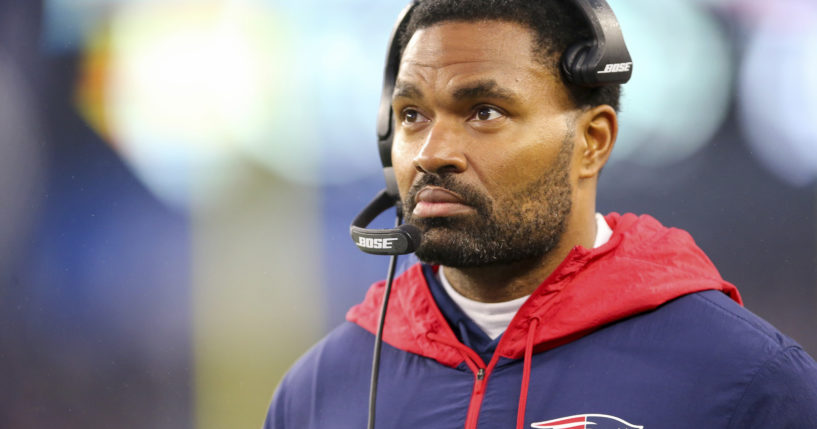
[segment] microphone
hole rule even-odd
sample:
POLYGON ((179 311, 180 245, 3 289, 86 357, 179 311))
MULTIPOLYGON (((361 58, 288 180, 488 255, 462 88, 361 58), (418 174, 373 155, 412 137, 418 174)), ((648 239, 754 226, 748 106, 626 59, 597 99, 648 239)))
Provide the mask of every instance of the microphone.
POLYGON ((402 213, 401 206, 397 205, 396 227, 391 229, 370 229, 366 228, 378 215, 395 205, 395 198, 390 196, 387 189, 383 189, 361 212, 353 221, 350 227, 350 235, 359 249, 366 253, 384 255, 391 255, 386 284, 375 337, 370 385, 368 418, 367 429, 374 429, 379 372, 383 330, 389 300, 396 270, 397 255, 414 252, 421 242, 422 231, 412 225, 399 225, 402 221, 402 213))
POLYGON ((411 253, 415 251, 421 242, 422 234, 420 230, 414 226, 406 224, 390 229, 369 229, 365 228, 380 214, 395 205, 394 200, 384 189, 369 203, 353 221, 350 227, 350 235, 359 249, 366 253, 382 255, 398 255, 411 253))

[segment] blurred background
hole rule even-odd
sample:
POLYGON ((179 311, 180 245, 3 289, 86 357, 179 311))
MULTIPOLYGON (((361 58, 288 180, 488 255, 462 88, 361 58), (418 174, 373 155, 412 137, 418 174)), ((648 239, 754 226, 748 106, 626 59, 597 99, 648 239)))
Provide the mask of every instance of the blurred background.
MULTIPOLYGON (((259 428, 276 384, 290 364, 322 335, 342 321, 347 308, 360 300, 370 283, 385 276, 387 260, 358 252, 348 237, 348 223, 382 185, 374 129, 387 37, 404 0, 197 0, 0 0, 0 428, 259 428)), ((625 87, 620 139, 613 160, 601 176, 600 211, 650 213, 666 224, 688 229, 728 280, 739 286, 748 307, 817 354, 817 4, 812 0, 609 0, 620 19, 635 62, 633 81, 625 87)))

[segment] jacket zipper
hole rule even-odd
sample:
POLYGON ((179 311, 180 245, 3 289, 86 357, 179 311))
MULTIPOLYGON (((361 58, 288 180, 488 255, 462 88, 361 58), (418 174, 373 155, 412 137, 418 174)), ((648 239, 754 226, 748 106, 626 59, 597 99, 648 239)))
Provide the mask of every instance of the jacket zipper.
POLYGON ((480 367, 475 374, 475 380, 468 412, 466 420, 465 429, 476 429, 482 401, 484 397, 485 387, 488 379, 485 368, 480 367))
POLYGON ((465 429, 476 429, 478 421, 481 406, 485 393, 486 385, 492 370, 496 365, 499 358, 499 353, 495 352, 490 362, 487 366, 478 354, 460 342, 431 334, 427 334, 428 338, 433 341, 437 341, 459 350, 463 357, 466 364, 474 375, 474 383, 465 422, 465 429))

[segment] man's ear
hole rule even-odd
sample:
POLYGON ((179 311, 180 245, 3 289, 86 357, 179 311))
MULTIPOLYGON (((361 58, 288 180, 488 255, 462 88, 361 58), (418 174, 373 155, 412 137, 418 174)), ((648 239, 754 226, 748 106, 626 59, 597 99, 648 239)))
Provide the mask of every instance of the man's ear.
POLYGON ((583 179, 597 177, 601 170, 608 160, 616 140, 618 129, 617 115, 614 109, 608 105, 601 105, 585 111, 579 116, 580 131, 581 129, 583 147, 580 155, 579 178, 583 179))

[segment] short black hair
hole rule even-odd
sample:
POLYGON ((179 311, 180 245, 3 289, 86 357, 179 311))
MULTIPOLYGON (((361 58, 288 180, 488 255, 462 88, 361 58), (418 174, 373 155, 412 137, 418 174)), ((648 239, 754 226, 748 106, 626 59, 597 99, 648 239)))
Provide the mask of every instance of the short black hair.
POLYGON ((413 11, 406 28, 399 40, 401 53, 404 50, 410 39, 417 30, 450 21, 471 22, 496 20, 520 24, 532 30, 535 36, 532 48, 542 64, 560 77, 568 90, 572 101, 579 107, 594 107, 600 105, 609 105, 619 112, 621 85, 610 85, 592 88, 583 87, 567 82, 560 66, 562 55, 573 44, 593 39, 589 24, 578 8, 572 1, 562 0, 423 0, 413 11))

